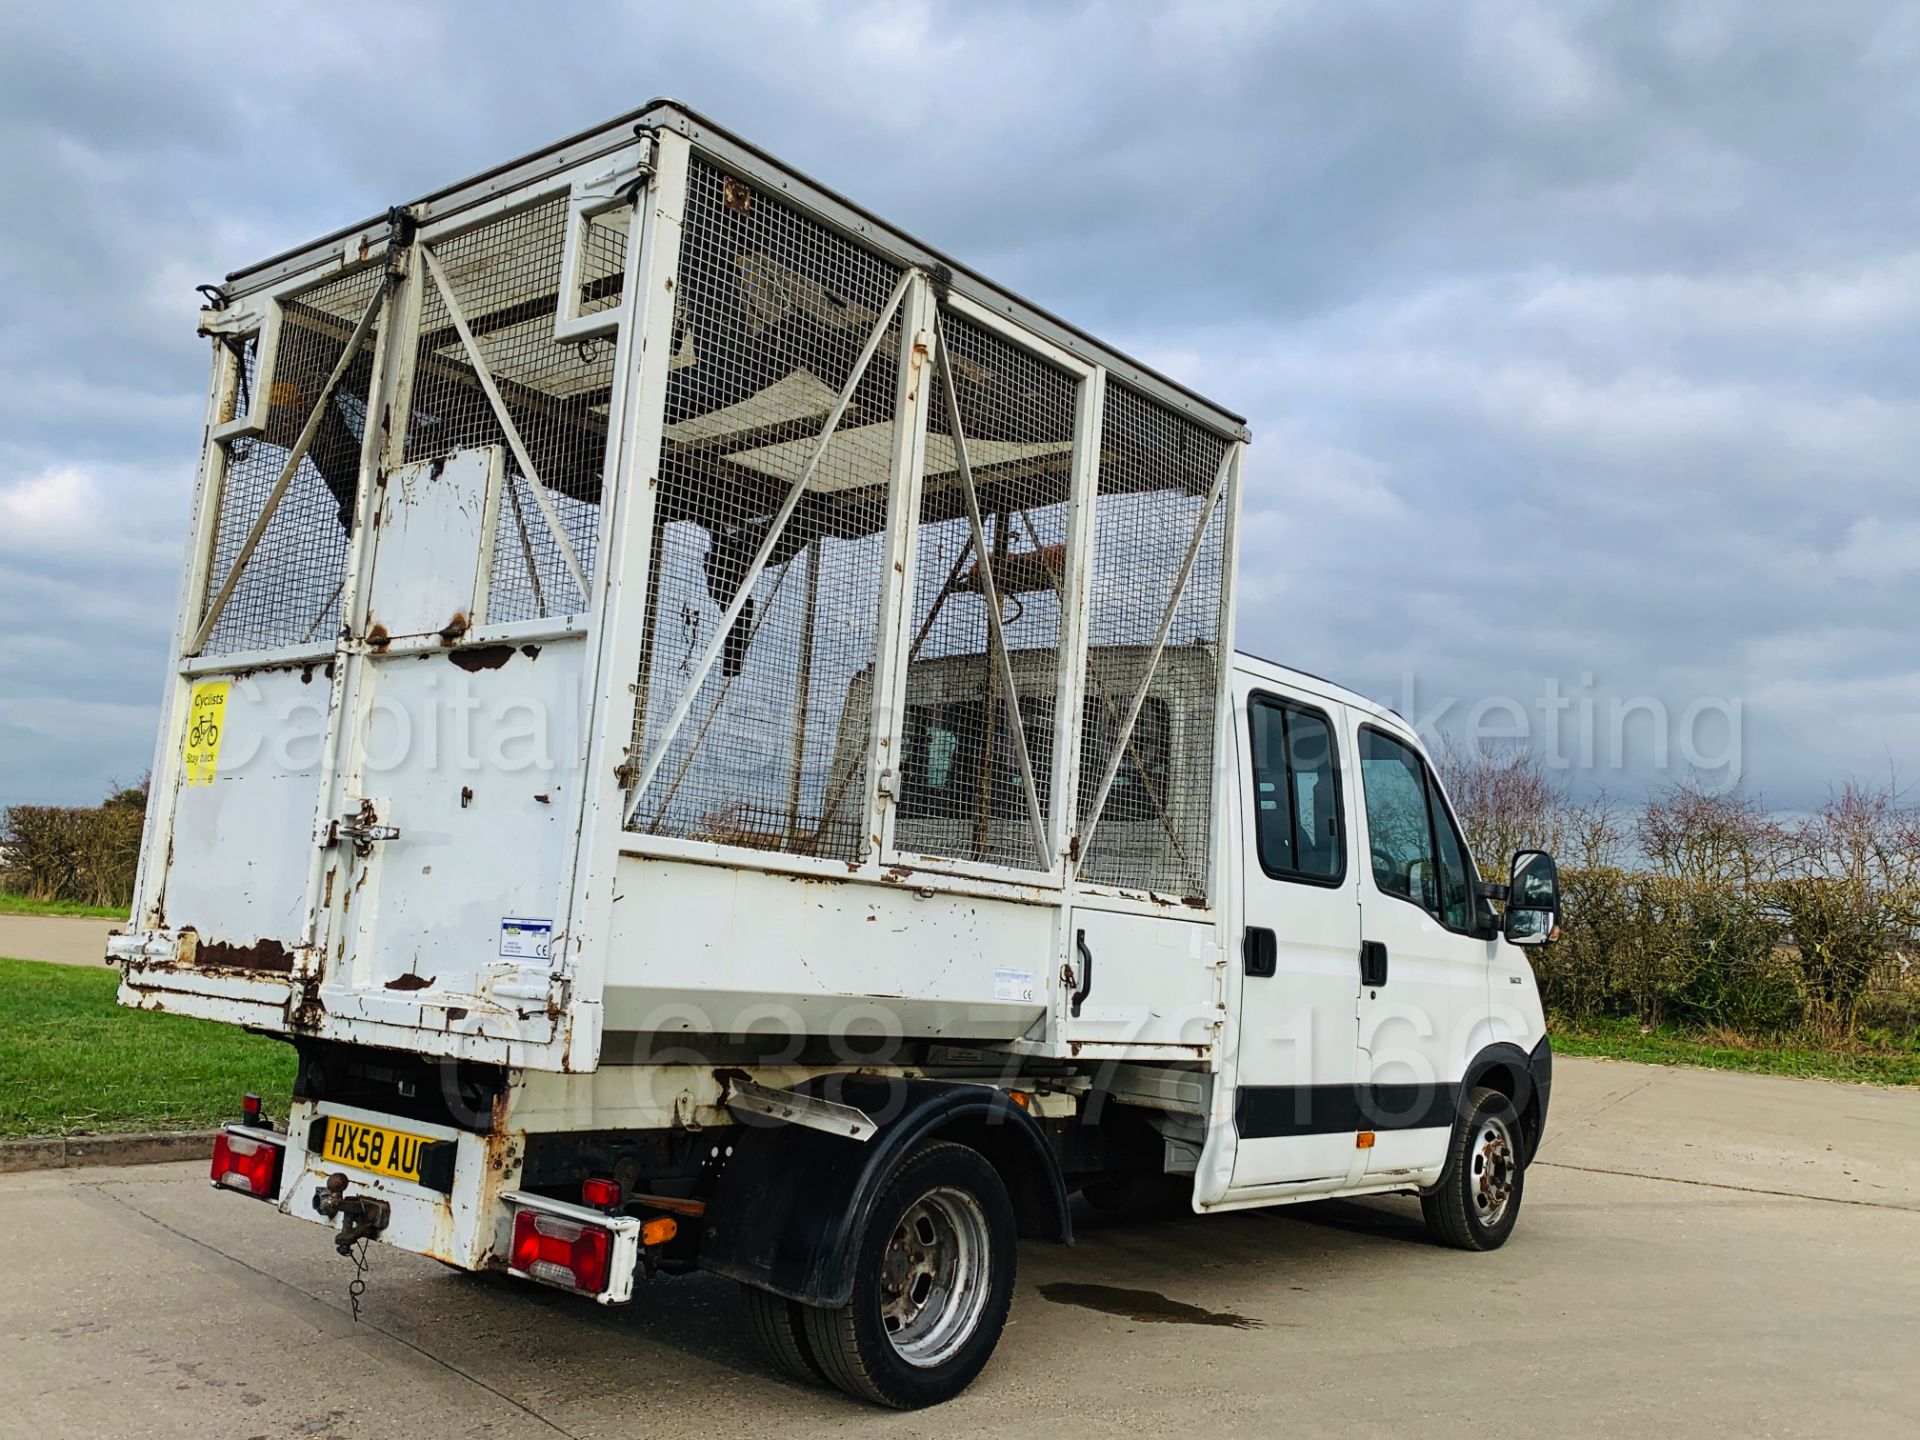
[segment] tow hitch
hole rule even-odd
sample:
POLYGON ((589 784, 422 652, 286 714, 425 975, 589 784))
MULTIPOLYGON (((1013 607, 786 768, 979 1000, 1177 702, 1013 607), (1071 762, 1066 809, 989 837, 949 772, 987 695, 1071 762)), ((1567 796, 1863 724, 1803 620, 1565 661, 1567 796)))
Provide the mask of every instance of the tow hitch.
POLYGON ((334 1172, 328 1176, 323 1188, 314 1190, 312 1206, 321 1216, 329 1218, 340 1217, 343 1222, 335 1241, 336 1249, 343 1256, 349 1255, 353 1247, 362 1240, 376 1238, 389 1222, 391 1208, 387 1202, 364 1196, 350 1196, 345 1193, 349 1180, 343 1172, 334 1172))

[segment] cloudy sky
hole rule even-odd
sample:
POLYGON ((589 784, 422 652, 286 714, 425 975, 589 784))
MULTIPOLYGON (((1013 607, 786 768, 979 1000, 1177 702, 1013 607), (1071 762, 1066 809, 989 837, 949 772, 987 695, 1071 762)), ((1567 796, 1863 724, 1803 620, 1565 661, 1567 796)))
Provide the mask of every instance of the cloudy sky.
POLYGON ((0 802, 84 802, 148 766, 208 370, 193 285, 667 93, 680 97, 934 244, 1251 417, 1240 644, 1353 685, 1419 719, 1459 728, 1482 697, 1510 697, 1540 742, 1579 765, 1590 708, 1593 761, 1576 779, 1637 795, 1694 761, 1793 810, 1842 777, 1920 779, 1920 179, 1920 10, 1889 4, 1409 4, 949 5, 916 1, 680 5, 10 4, 0 18, 0 802), (1609 709, 1646 696, 1673 727, 1662 772, 1645 703, 1615 745, 1609 709))

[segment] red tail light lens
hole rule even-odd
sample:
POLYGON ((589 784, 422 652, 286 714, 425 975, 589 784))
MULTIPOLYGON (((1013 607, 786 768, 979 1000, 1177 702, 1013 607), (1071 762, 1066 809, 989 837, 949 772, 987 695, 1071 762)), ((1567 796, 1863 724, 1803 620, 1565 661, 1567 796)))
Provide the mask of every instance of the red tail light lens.
POLYGON ((622 1188, 617 1181, 604 1178, 590 1178, 582 1182, 582 1200, 584 1204, 596 1208, 610 1210, 620 1206, 623 1196, 622 1188))
POLYGON ((216 1135, 209 1178, 215 1186, 233 1189, 258 1198, 277 1198, 284 1147, 265 1141, 223 1131, 216 1135))
POLYGON ((612 1234, 604 1228, 522 1209, 515 1214, 510 1262, 513 1269, 539 1281, 596 1295, 608 1288, 612 1234))

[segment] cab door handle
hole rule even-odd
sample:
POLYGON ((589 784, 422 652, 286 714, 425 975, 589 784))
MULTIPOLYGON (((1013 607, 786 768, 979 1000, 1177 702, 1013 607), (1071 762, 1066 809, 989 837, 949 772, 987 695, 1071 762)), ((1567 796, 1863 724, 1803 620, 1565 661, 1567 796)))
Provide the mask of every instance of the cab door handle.
POLYGON ((1384 986, 1388 978, 1388 949, 1384 942, 1372 941, 1362 941, 1360 953, 1360 980, 1363 985, 1371 987, 1384 986))
POLYGON ((1271 978, 1277 974, 1277 937, 1273 930, 1262 927, 1247 927, 1243 939, 1243 958, 1245 975, 1258 978, 1271 978))

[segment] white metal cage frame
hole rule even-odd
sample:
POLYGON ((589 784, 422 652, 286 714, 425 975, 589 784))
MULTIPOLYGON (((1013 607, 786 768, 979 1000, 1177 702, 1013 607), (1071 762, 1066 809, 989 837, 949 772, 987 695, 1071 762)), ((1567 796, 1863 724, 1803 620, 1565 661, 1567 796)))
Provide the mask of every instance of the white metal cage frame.
MULTIPOLYGON (((555 914, 554 1001, 568 1026, 434 1039, 441 1053, 562 1067, 594 1054, 616 868, 634 855, 1055 906, 1069 901, 1152 915, 1211 915, 1217 838, 1208 828, 1225 679, 1241 422, 950 262, 680 107, 663 104, 234 278, 202 320, 216 354, 170 688, 155 760, 150 834, 171 833, 189 692, 198 681, 323 666, 327 737, 315 784, 305 919, 287 976, 206 984, 293 1005, 345 939, 325 881, 343 810, 365 794, 364 732, 371 668, 416 651, 582 639, 580 789, 570 796, 569 894, 555 914), (368 592, 376 546, 366 521, 388 476, 463 446, 497 454, 477 590, 432 633, 384 634, 368 592), (768 657, 787 667, 744 721, 765 727, 766 775, 711 784, 686 762, 726 726, 724 682, 768 657), (705 593, 691 642, 669 650, 674 578, 705 593), (690 324, 703 253, 720 321, 690 324), (801 593, 835 597, 831 616, 790 604, 801 593), (714 217, 752 241, 714 246, 714 217), (713 482, 699 512, 686 498, 693 478, 713 482), (1115 586, 1126 589, 1128 624, 1113 623, 1115 586), (1133 568, 1102 560, 1117 543, 1133 568)), ((164 933, 165 857, 148 851, 135 918, 164 933)), ((404 998, 361 1005, 355 1037, 396 1044, 404 998)))

